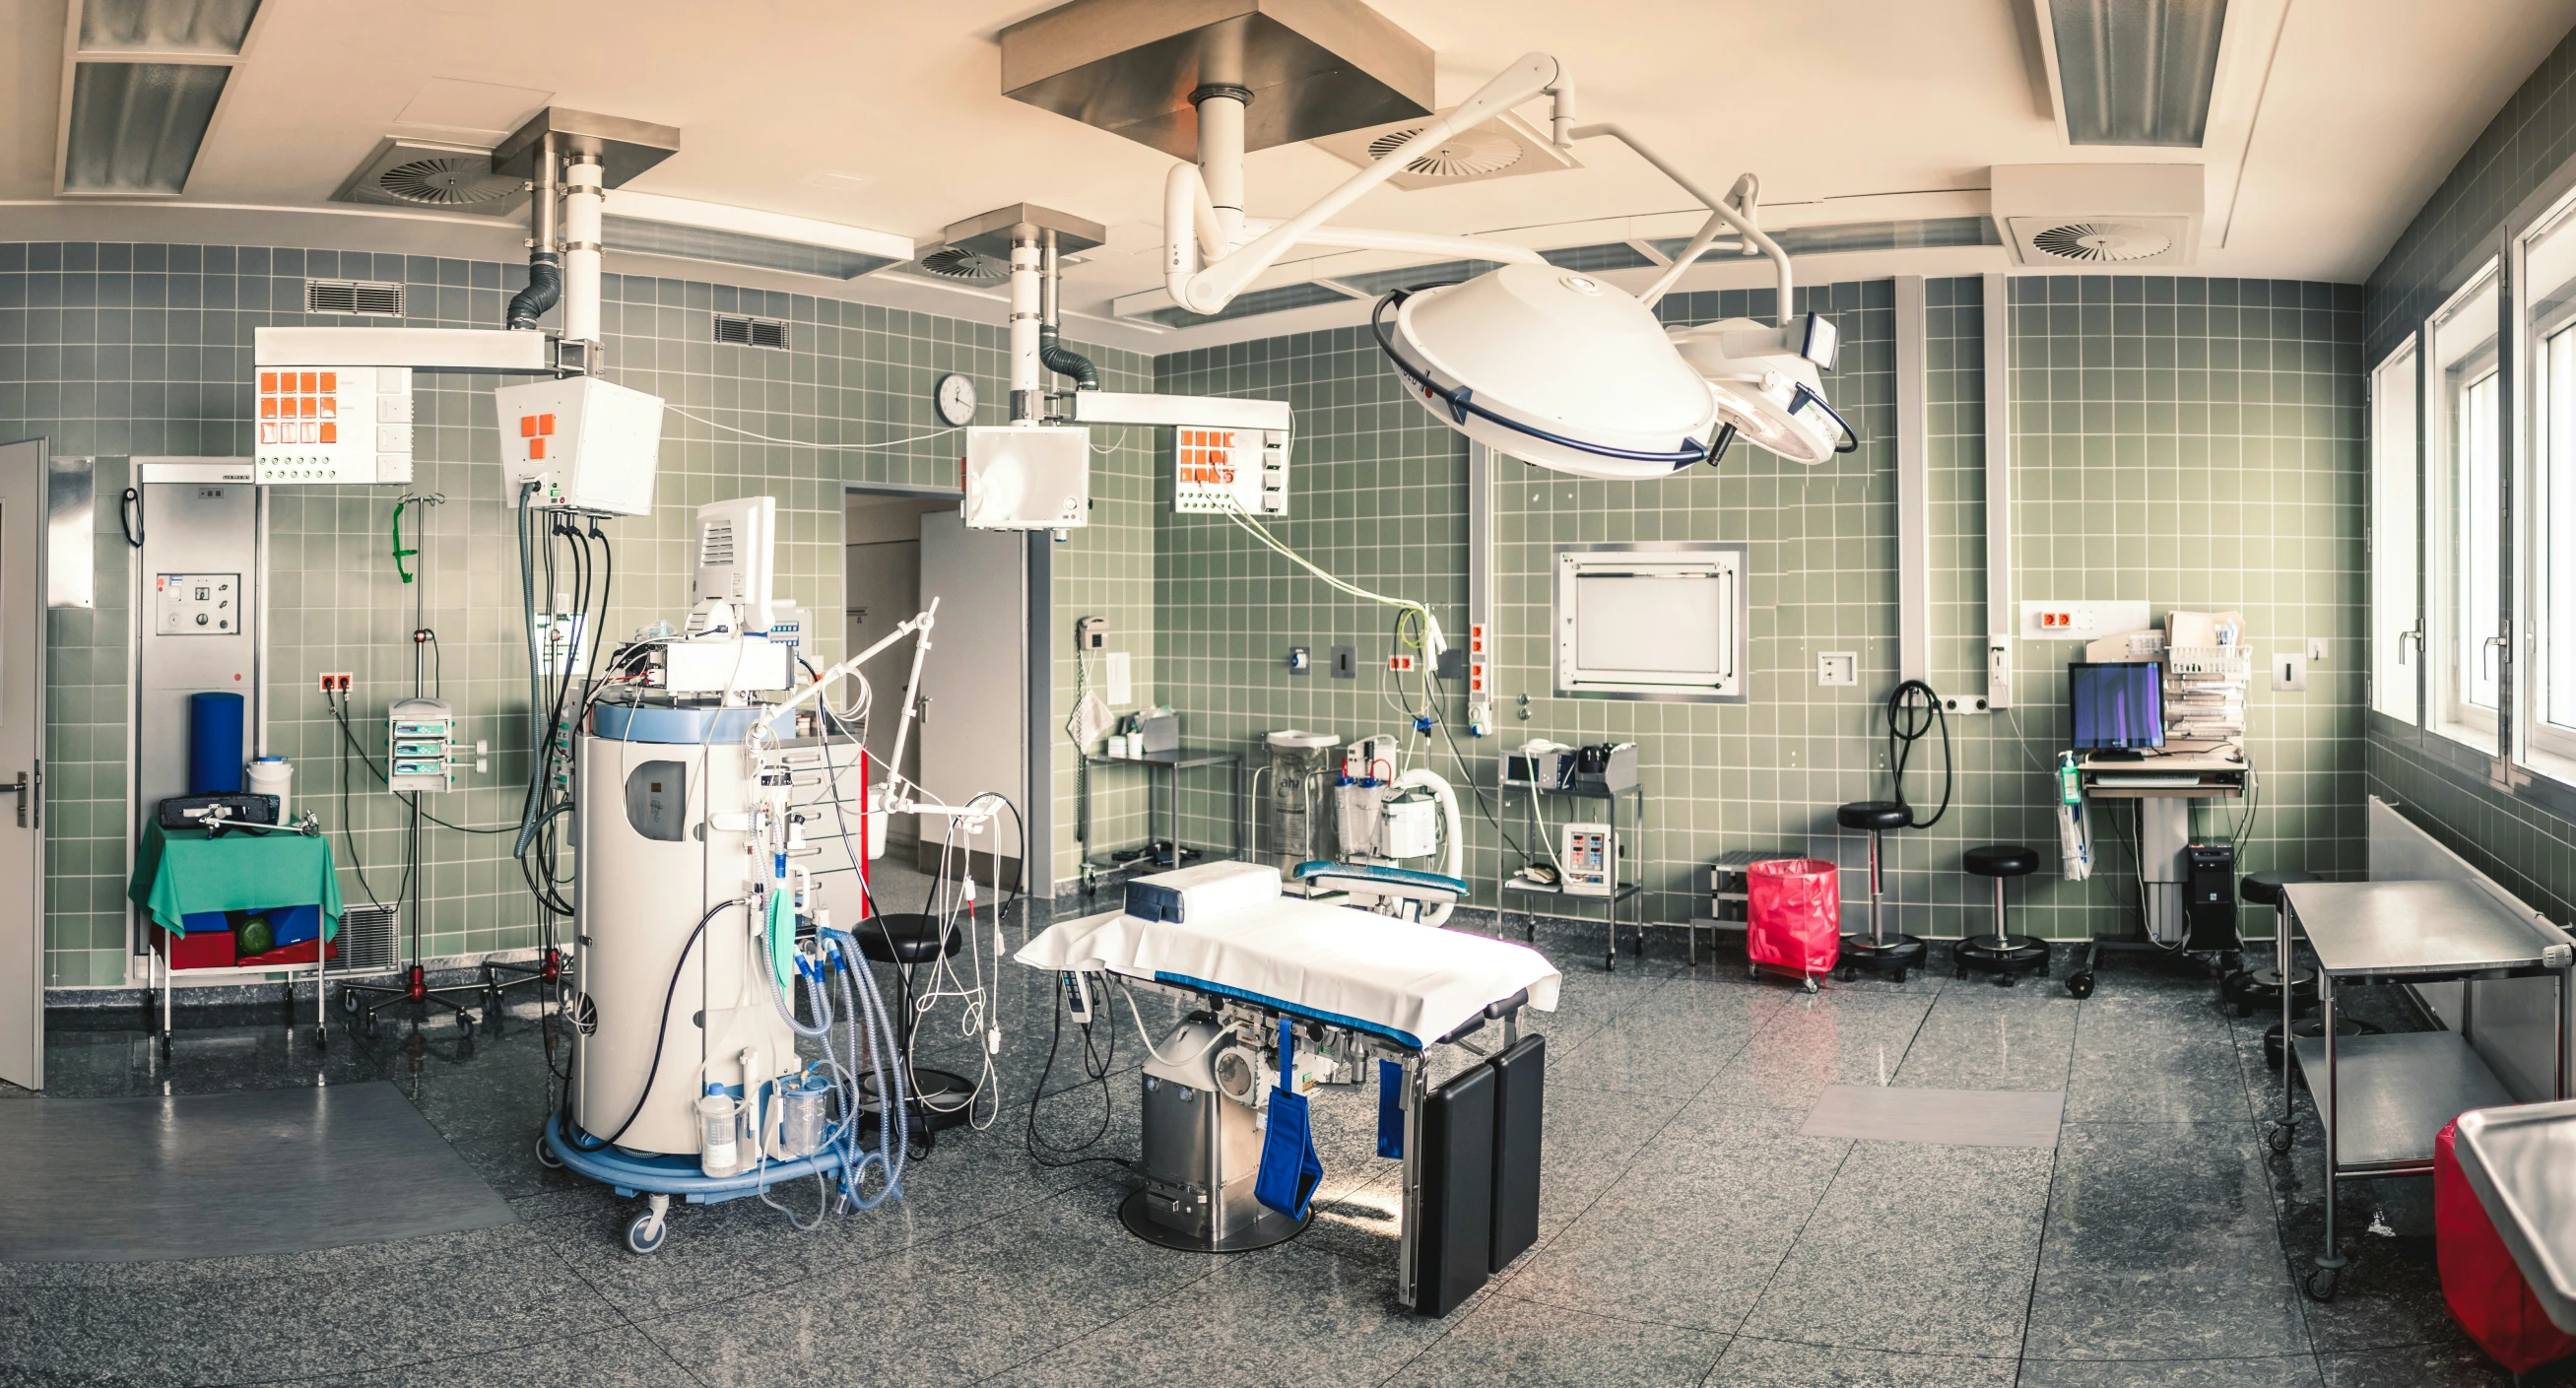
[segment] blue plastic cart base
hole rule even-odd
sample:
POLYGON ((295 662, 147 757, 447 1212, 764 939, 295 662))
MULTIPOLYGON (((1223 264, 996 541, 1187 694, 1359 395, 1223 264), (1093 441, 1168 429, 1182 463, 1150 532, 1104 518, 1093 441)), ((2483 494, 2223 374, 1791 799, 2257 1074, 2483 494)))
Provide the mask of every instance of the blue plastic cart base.
POLYGON ((645 1256, 659 1251, 668 1236, 667 1211, 673 1195, 690 1204, 715 1204, 756 1195, 763 1190, 814 1175, 835 1177, 847 1164, 841 1141, 846 1123, 828 1130, 823 1147, 813 1156, 773 1161, 727 1177, 705 1176, 696 1158, 673 1155, 641 1155, 605 1145, 589 1149, 569 1142, 561 1113, 551 1116, 537 1143, 536 1156, 541 1165, 565 1169, 608 1186, 622 1197, 642 1196, 648 1205, 628 1222, 623 1239, 630 1252, 645 1256))

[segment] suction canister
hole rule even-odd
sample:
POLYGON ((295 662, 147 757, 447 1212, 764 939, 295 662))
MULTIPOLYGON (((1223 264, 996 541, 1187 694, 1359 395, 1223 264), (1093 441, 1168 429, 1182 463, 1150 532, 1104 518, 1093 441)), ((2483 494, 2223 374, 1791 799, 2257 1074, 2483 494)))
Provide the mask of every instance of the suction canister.
POLYGON ((820 1075, 809 1074, 782 1085, 779 1098, 781 1113, 777 1155, 783 1158, 799 1158, 812 1155, 823 1148, 826 1123, 826 1102, 833 1089, 830 1081, 820 1075))

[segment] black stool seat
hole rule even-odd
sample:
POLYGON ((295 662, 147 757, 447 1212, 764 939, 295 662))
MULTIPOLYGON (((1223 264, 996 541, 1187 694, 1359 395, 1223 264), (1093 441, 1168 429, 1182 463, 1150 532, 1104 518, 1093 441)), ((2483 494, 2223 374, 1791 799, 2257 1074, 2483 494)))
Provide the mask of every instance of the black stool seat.
POLYGON ((2246 875, 2240 885, 2242 900, 2251 903, 2277 906, 2282 899, 2283 889, 2290 885, 2323 881, 2317 874, 2298 870, 2267 870, 2246 875))
POLYGON ((1879 801, 1863 801, 1843 804, 1837 809, 1837 819, 1840 827, 1875 832, 1901 830, 1911 827, 1912 817, 1907 807, 1900 803, 1879 801))
POLYGON ((963 931, 955 928, 942 933, 935 917, 917 913, 882 913, 861 923, 852 933, 866 958, 881 963, 915 965, 958 954, 963 942, 963 931))
POLYGON ((2037 853, 2028 847, 2013 845, 1987 845, 1968 849, 1962 854, 1962 868, 1972 874, 1997 878, 2015 877, 2035 873, 2040 865, 2037 853))

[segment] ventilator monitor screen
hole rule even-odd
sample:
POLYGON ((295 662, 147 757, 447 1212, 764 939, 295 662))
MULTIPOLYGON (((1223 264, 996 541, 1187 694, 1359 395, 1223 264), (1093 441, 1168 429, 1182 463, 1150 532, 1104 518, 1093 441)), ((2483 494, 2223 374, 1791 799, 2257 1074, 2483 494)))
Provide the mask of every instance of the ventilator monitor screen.
POLYGON ((2158 662, 2075 663, 2068 666, 2073 730, 2072 747, 2077 750, 2160 748, 2165 741, 2161 683, 2162 665, 2158 662))

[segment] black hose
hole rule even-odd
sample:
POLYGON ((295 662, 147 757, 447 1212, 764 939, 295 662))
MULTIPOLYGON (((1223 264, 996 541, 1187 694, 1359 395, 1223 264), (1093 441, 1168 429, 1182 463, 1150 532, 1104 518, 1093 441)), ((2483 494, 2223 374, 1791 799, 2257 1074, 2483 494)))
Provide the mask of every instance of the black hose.
POLYGON ((1056 327, 1043 324, 1040 329, 1040 361, 1050 371, 1074 378, 1078 390, 1098 390, 1099 382, 1097 367, 1088 357, 1060 344, 1056 327))
POLYGON ((1905 680, 1891 693, 1886 707, 1889 729, 1889 759, 1897 803, 1907 811, 1908 827, 1919 829, 1937 824, 1951 805, 1955 778, 1952 744, 1946 721, 1946 712, 1937 693, 1922 680, 1905 680), (1904 791, 1904 776, 1915 745, 1937 722, 1941 736, 1944 780, 1940 805, 1929 819, 1917 819, 1904 791))
POLYGON ((531 254, 528 285, 512 298, 507 308, 506 327, 514 331, 536 328, 540 318, 558 303, 562 295, 563 283, 560 256, 553 251, 536 251, 531 254))
POLYGON ((656 1079, 672 1002, 689 956, 705 932, 707 925, 719 912, 745 904, 746 898, 736 898, 712 906, 698 921, 675 964, 670 978, 656 1031, 655 1048, 634 1108, 614 1132, 599 1142, 602 1147, 613 1145, 632 1125, 640 1115, 656 1079))

